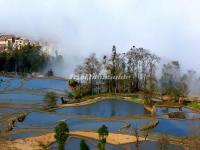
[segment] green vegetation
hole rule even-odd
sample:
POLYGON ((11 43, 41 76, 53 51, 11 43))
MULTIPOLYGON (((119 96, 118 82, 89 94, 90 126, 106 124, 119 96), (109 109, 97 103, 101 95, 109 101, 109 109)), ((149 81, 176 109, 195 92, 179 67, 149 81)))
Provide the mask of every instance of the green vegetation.
POLYGON ((67 95, 68 98, 73 99, 74 97, 72 93, 73 92, 69 92, 67 95))
POLYGON ((188 105, 189 106, 197 110, 200 110, 200 103, 196 102, 193 102, 188 105))
POLYGON ((68 137, 69 133, 69 129, 66 123, 62 121, 63 122, 61 122, 56 126, 54 132, 55 130, 55 138, 58 145, 58 149, 60 150, 64 150, 64 145, 68 137))
POLYGON ((44 98, 44 109, 47 110, 51 109, 56 107, 57 96, 55 92, 47 92, 44 98))
POLYGON ((81 94, 77 97, 81 96, 97 94, 104 93, 132 93, 140 91, 145 91, 150 94, 154 92, 156 87, 155 71, 156 65, 159 61, 159 57, 153 54, 149 51, 145 49, 132 47, 127 53, 117 53, 116 47, 113 46, 111 55, 104 55, 103 60, 97 58, 95 54, 90 55, 85 59, 84 63, 78 66, 75 70, 75 75, 77 76, 76 81, 80 84, 76 84, 77 89, 73 91, 77 94, 77 93, 81 94), (105 78, 102 78, 103 72, 105 78), (82 77, 85 79, 82 83, 82 77))
POLYGON ((81 140, 80 145, 80 150, 89 150, 89 146, 86 144, 85 140, 81 140))
POLYGON ((98 130, 99 137, 99 141, 98 146, 99 150, 105 150, 106 139, 109 133, 108 128, 104 125, 102 125, 98 130))
POLYGON ((133 96, 129 99, 132 101, 137 103, 144 104, 145 100, 144 99, 133 96))
POLYGON ((43 69, 48 65, 49 61, 49 56, 42 52, 40 47, 28 44, 20 49, 12 50, 14 51, 4 52, 0 53, 0 71, 17 72, 23 72, 28 73, 41 71, 43 69))
POLYGON ((151 107, 154 105, 153 101, 149 98, 145 98, 144 100, 144 104, 151 107))
POLYGON ((179 103, 178 102, 170 101, 165 101, 161 102, 158 102, 154 105, 158 106, 160 105, 171 106, 179 106, 179 103))
MULTIPOLYGON (((135 93, 141 93, 149 98, 145 99, 145 100, 133 97, 129 98, 131 101, 144 104, 149 106, 153 106, 154 104, 151 100, 152 97, 158 97, 164 100, 168 100, 168 102, 157 102, 162 105, 168 103, 171 105, 176 105, 185 104, 184 101, 190 91, 189 90, 188 86, 191 80, 196 82, 197 78, 193 74, 195 72, 190 70, 186 72, 182 72, 182 68, 178 61, 172 61, 163 65, 160 78, 156 78, 156 69, 160 59, 158 56, 152 53, 148 50, 143 48, 136 48, 134 45, 131 49, 124 53, 118 53, 117 48, 113 45, 112 50, 110 55, 106 55, 101 59, 97 58, 95 54, 92 54, 85 58, 84 63, 77 66, 77 68, 73 71, 76 77, 71 80, 69 84, 72 89, 72 93, 71 97, 75 99, 79 99, 88 97, 92 95, 98 95, 103 94, 115 96, 122 95, 122 94, 130 96, 135 93)), ((189 105, 195 109, 199 109, 199 104, 194 103, 189 105)))

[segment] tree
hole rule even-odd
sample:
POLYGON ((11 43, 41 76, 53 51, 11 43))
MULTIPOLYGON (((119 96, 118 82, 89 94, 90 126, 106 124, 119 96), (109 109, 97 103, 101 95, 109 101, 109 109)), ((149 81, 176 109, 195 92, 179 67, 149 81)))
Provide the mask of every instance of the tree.
POLYGON ((81 140, 80 145, 80 150, 89 150, 89 146, 86 144, 85 140, 81 140))
POLYGON ((104 125, 102 125, 98 130, 99 137, 99 141, 98 146, 99 150, 105 150, 106 138, 108 137, 109 133, 109 132, 108 128, 104 125))
POLYGON ((154 88, 155 82, 156 80, 155 75, 155 71, 156 65, 159 61, 160 58, 154 54, 150 53, 150 51, 143 48, 136 48, 134 45, 126 54, 127 60, 127 64, 128 74, 130 77, 130 86, 129 84, 130 90, 128 91, 132 92, 141 90, 145 91, 148 90, 152 92, 152 88, 154 88))
POLYGON ((161 90, 162 94, 166 94, 170 96, 172 96, 170 97, 175 99, 173 100, 180 100, 180 97, 184 97, 187 96, 188 92, 188 87, 186 81, 187 83, 187 77, 186 75, 182 75, 180 69, 180 65, 178 61, 173 61, 167 64, 164 64, 162 70, 162 75, 160 80, 161 90))
POLYGON ((103 63, 104 67, 106 70, 107 76, 108 76, 112 79, 105 80, 107 81, 106 86, 107 84, 107 90, 108 92, 112 92, 116 93, 119 92, 119 84, 118 79, 115 78, 121 75, 123 75, 123 71, 125 71, 125 67, 124 58, 120 53, 117 53, 116 48, 116 47, 117 46, 113 45, 112 50, 112 52, 111 56, 107 57, 109 56, 104 56, 103 59, 103 63))
POLYGON ((93 94, 93 83, 95 75, 97 76, 97 74, 98 76, 101 69, 101 64, 98 60, 95 55, 97 54, 92 53, 94 54, 92 54, 87 58, 85 59, 83 68, 84 72, 84 73, 86 76, 86 78, 87 76, 89 81, 90 79, 90 93, 93 94))
POLYGON ((55 108, 57 100, 57 96, 55 92, 47 92, 44 98, 44 109, 47 110, 54 108, 55 108))
POLYGON ((58 145, 58 149, 60 150, 64 150, 64 145, 69 135, 69 129, 66 123, 62 121, 63 122, 61 122, 56 126, 54 132, 55 130, 55 138, 58 145))
MULTIPOLYGON (((92 94, 94 93, 94 90, 93 90, 95 86, 94 83, 95 79, 94 81, 95 76, 98 76, 100 73, 102 68, 102 64, 100 62, 96 57, 96 54, 94 53, 92 53, 89 57, 85 58, 83 65, 79 65, 75 70, 75 74, 79 76, 79 80, 81 76, 84 75, 89 86, 89 90, 90 88, 89 93, 92 94)), ((81 91, 80 90, 80 89, 84 89, 83 88, 79 88, 75 90, 81 91)))
POLYGON ((6 52, 7 51, 0 53, 0 61, 1 67, 0 65, 0 70, 4 71, 17 72, 26 72, 24 73, 37 72, 43 70, 49 63, 49 56, 41 51, 41 47, 29 44, 25 46, 20 48, 21 49, 16 49, 12 51, 6 52))

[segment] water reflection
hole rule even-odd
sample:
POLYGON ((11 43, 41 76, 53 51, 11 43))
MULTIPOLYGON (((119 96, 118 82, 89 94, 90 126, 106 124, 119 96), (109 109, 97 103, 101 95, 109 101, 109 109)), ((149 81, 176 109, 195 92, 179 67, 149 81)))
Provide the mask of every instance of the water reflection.
POLYGON ((106 99, 108 100, 103 100, 96 103, 84 106, 76 107, 67 107, 56 110, 57 113, 70 114, 88 116, 106 117, 123 116, 138 114, 145 114, 147 113, 145 110, 143 105, 127 101, 121 100, 116 100, 106 99))

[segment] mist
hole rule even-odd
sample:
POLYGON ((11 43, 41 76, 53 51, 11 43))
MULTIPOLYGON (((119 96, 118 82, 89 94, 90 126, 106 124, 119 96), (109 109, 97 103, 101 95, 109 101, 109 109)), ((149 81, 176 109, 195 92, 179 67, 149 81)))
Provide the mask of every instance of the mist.
POLYGON ((168 60, 179 60, 184 69, 193 69, 198 72, 200 64, 199 58, 200 54, 200 44, 198 40, 200 39, 200 16, 199 18, 200 10, 199 11, 200 1, 196 0, 170 0, 166 1, 158 0, 86 0, 47 0, 43 1, 39 0, 0 0, 0 33, 11 33, 22 36, 25 36, 31 39, 46 41, 51 44, 51 52, 53 55, 56 49, 59 53, 64 56, 65 64, 63 68, 59 68, 55 71, 68 77, 73 71, 75 66, 81 62, 83 58, 93 52, 97 53, 98 58, 103 56, 101 55, 110 53, 112 45, 116 45, 118 52, 125 52, 131 48, 134 44, 137 47, 143 47, 150 50, 162 58, 168 60))

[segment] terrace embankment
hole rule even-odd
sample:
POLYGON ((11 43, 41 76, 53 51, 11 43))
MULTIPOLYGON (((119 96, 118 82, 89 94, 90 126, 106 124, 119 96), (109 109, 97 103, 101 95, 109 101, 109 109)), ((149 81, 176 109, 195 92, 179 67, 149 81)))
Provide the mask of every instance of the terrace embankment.
POLYGON ((130 97, 124 96, 115 95, 117 96, 98 96, 91 98, 87 98, 83 99, 78 102, 76 102, 64 104, 59 105, 59 107, 63 108, 62 107, 78 106, 82 106, 92 104, 102 100, 109 99, 123 100, 137 103, 143 104, 142 99, 139 100, 142 102, 137 101, 133 101, 135 100, 130 97))
MULTIPOLYGON (((14 149, 15 148, 21 150, 41 150, 45 147, 47 147, 51 144, 55 142, 54 133, 50 133, 48 134, 47 134, 40 136, 31 137, 23 139, 18 139, 12 142, 13 143, 9 146, 14 149)), ((132 135, 128 135, 117 133, 109 133, 109 135, 107 138, 107 143, 115 145, 130 143, 132 142, 136 142, 136 137, 132 135)), ((84 137, 96 140, 100 139, 99 138, 99 136, 97 132, 89 131, 72 131, 71 133, 70 131, 70 136, 80 137, 84 137)), ((140 141, 144 141, 145 139, 142 137, 140 137, 140 141)))

